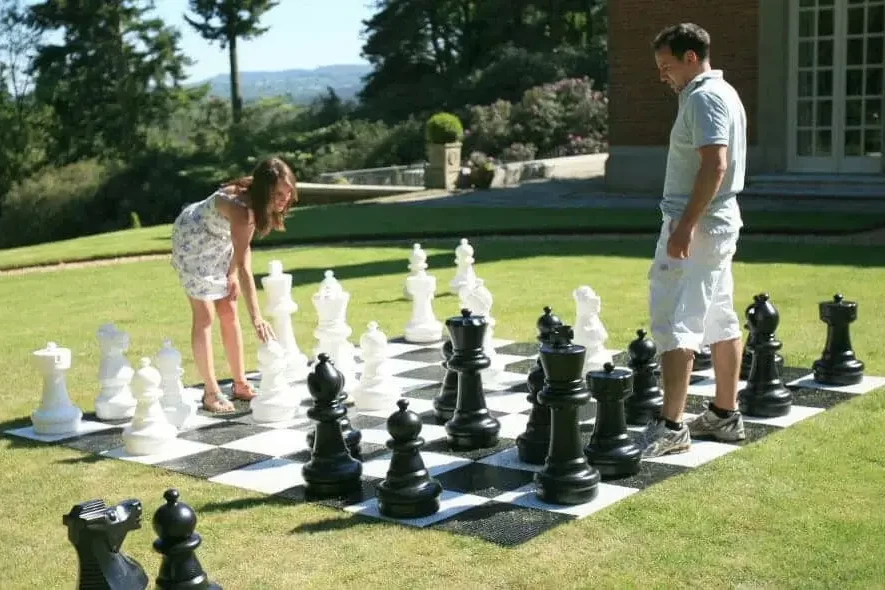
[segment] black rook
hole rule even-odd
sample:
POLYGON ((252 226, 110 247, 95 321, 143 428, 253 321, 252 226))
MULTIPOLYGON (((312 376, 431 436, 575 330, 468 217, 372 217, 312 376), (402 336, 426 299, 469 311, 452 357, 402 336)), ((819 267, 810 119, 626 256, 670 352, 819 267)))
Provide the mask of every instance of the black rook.
POLYGON ((819 303, 819 317, 827 326, 826 344, 821 357, 813 363, 813 374, 815 381, 827 385, 846 386, 860 383, 863 379, 865 364, 857 358, 852 348, 850 333, 850 324, 857 320, 858 307, 856 302, 845 301, 841 294, 835 294, 832 300, 819 303))
POLYGON ((616 369, 612 363, 605 363, 603 371, 590 371, 586 377, 589 390, 597 402, 597 410, 594 428, 590 441, 585 448, 584 452, 590 464, 598 469, 602 477, 610 478, 624 477, 635 474, 640 470, 641 448, 634 443, 627 430, 624 407, 624 401, 629 395, 633 386, 632 370, 616 369))

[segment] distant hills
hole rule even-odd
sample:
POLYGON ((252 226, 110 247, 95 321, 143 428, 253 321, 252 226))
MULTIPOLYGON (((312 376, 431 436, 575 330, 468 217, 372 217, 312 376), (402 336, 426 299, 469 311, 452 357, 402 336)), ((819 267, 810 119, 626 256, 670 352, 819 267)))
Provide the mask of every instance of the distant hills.
MULTIPOLYGON (((323 66, 313 69, 298 69, 270 72, 240 71, 240 87, 244 103, 264 98, 290 95, 292 101, 297 104, 305 104, 322 94, 331 86, 342 99, 352 99, 363 87, 363 77, 371 71, 369 64, 342 64, 323 66)), ((230 77, 228 72, 194 84, 198 86, 208 83, 211 88, 210 93, 221 98, 230 99, 230 77)))

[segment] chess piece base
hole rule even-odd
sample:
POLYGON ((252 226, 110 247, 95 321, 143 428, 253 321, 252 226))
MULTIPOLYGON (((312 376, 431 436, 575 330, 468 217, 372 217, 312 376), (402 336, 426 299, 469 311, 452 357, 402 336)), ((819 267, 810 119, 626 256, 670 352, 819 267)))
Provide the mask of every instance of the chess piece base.
POLYGON ((454 450, 469 450, 494 447, 499 441, 500 424, 497 419, 487 414, 483 417, 470 416, 465 418, 464 413, 458 413, 445 424, 448 446, 454 450))
POLYGON ((560 505, 575 505, 592 501, 598 494, 598 487, 601 477, 597 469, 586 466, 566 475, 561 475, 546 470, 535 474, 535 481, 539 486, 536 495, 540 500, 549 504, 560 505))
POLYGON ((113 399, 107 400, 98 399, 95 402, 96 417, 100 420, 107 421, 125 420, 133 417, 137 405, 133 397, 127 396, 118 402, 113 399))
POLYGON ((311 463, 306 464, 301 471, 306 484, 304 494, 310 498, 330 498, 346 496, 350 496, 360 491, 362 487, 361 483, 362 465, 358 460, 350 460, 337 465, 335 471, 328 471, 326 466, 320 474, 311 463))
POLYGON ((792 393, 782 385, 769 390, 757 392, 747 387, 739 392, 738 399, 740 412, 747 416, 768 418, 779 417, 789 414, 792 404, 792 393))
POLYGON ((548 455, 550 440, 550 409, 542 405, 535 403, 532 408, 525 431, 517 436, 516 443, 518 455, 521 461, 535 465, 543 465, 548 455))
POLYGON ((147 434, 135 434, 128 432, 124 432, 123 437, 125 450, 129 455, 136 456, 143 456, 163 453, 176 440, 177 434, 177 429, 169 423, 168 428, 164 426, 155 427, 151 428, 151 432, 147 434))
POLYGON ((440 502, 439 498, 442 492, 442 486, 436 479, 428 479, 415 486, 411 486, 404 488, 392 488, 383 481, 379 483, 377 488, 378 508, 380 513, 391 518, 407 519, 427 517, 438 512, 440 507, 440 502))
POLYGON ((260 400, 260 395, 250 403, 250 408, 252 417, 256 422, 265 423, 281 422, 294 419, 299 406, 294 403, 282 403, 278 404, 270 403, 254 403, 260 400))
POLYGON ((404 329, 404 338, 406 342, 413 343, 431 344, 439 342, 443 340, 443 326, 441 322, 432 322, 413 326, 411 324, 404 329))
POLYGON ((816 382, 826 385, 839 386, 846 386, 858 384, 863 381, 864 371, 865 366, 863 362, 855 359, 832 365, 826 364, 821 360, 815 361, 813 365, 813 377, 816 382))
POLYGON ((641 450, 637 445, 630 443, 625 446, 609 448, 604 448, 600 445, 595 445, 591 443, 585 447, 584 452, 589 463, 598 470, 602 478, 612 478, 625 477, 637 474, 640 470, 641 450))
POLYGON ((62 408, 55 408, 48 410, 37 410, 31 414, 32 425, 35 433, 43 435, 60 435, 76 433, 79 429, 82 421, 82 411, 74 405, 62 408))

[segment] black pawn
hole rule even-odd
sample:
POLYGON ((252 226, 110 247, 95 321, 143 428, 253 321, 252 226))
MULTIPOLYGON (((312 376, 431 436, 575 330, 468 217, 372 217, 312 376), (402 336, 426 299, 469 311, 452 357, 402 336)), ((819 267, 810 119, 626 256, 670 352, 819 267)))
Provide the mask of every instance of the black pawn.
POLYGON ((153 517, 153 528, 158 537, 153 544, 154 550, 163 555, 155 587, 165 590, 221 590, 221 586, 210 581, 196 556, 196 550, 202 543, 202 537, 195 531, 197 518, 193 509, 187 504, 179 502, 179 492, 175 489, 168 489, 164 494, 166 503, 156 511, 153 517))
MULTIPOLYGON (((746 321, 744 328, 748 330, 748 335, 743 350, 739 378, 742 380, 748 380, 752 363, 752 352, 754 340, 754 336, 751 327, 751 317, 753 314, 760 295, 753 296, 754 302, 747 307, 745 311, 745 317, 746 321)), ((783 375, 784 359, 780 354, 775 354, 775 361, 779 374, 783 375)))
POLYGON ((361 489, 362 464, 349 453, 339 420, 346 414, 346 409, 341 402, 339 394, 344 386, 344 377, 334 366, 327 354, 321 353, 313 371, 308 374, 307 383, 315 404, 306 412, 310 418, 317 421, 315 438, 310 460, 302 467, 302 474, 306 483, 306 495, 313 497, 338 497, 348 495, 361 489))
POLYGON ((858 306, 856 302, 844 301, 843 295, 835 294, 832 300, 819 303, 819 318, 827 324, 827 333, 826 344, 821 357, 813 363, 813 375, 816 382, 823 384, 841 386, 857 384, 863 380, 865 364, 857 358, 852 348, 850 333, 850 325, 858 318, 858 306))
POLYGON ((555 329, 550 342, 541 347, 540 357, 545 373, 545 384, 538 396, 539 402, 551 409, 551 437, 548 455, 543 469, 534 476, 538 487, 537 495, 539 499, 550 504, 571 505, 585 503, 596 498, 601 477, 599 471, 588 463, 583 451, 577 410, 589 401, 590 395, 585 386, 581 375, 587 350, 584 346, 572 344, 573 331, 570 326, 564 325, 555 329))
POLYGON ((479 316, 473 316, 469 309, 461 309, 461 316, 449 318, 446 323, 453 345, 453 356, 448 362, 449 367, 458 372, 458 394, 456 407, 452 419, 445 424, 448 445, 455 450, 470 450, 495 446, 499 442, 500 423, 487 409, 480 371, 490 367, 490 360, 484 352, 482 345, 487 326, 486 318, 479 316))
POLYGON ((637 426, 644 425, 658 416, 663 405, 663 395, 658 383, 656 355, 657 351, 654 341, 648 338, 646 330, 640 329, 636 332, 637 338, 630 343, 628 349, 629 356, 628 365, 633 372, 633 385, 632 392, 625 401, 625 417, 628 424, 637 426))
POLYGON ((78 577, 76 589, 81 590, 144 590, 148 588, 149 579, 140 563, 120 550, 128 533, 141 528, 143 509, 141 502, 136 499, 127 500, 115 506, 108 506, 103 500, 97 499, 74 505, 70 512, 62 517, 62 522, 68 529, 68 538, 76 550, 78 561, 78 577))
POLYGON ((443 424, 452 418, 457 402, 458 380, 458 372, 449 367, 449 361, 453 355, 453 345, 451 340, 446 340, 440 349, 443 356, 442 367, 445 371, 445 375, 441 385, 440 391, 433 399, 434 417, 439 424, 443 424))
POLYGON ((631 394, 633 386, 633 372, 625 369, 616 369, 612 363, 606 363, 602 371, 589 371, 586 377, 588 387, 592 395, 597 402, 596 418, 592 436, 584 451, 590 465, 596 467, 603 478, 617 478, 633 475, 639 472, 642 449, 634 443, 628 432, 625 416, 624 400, 631 394))
POLYGON ((392 413, 387 422, 387 429, 391 437, 385 445, 393 451, 386 478, 377 485, 378 508, 381 514, 393 518, 419 518, 429 516, 437 512, 440 507, 439 498, 442 492, 442 486, 439 481, 431 477, 419 452, 426 442, 420 436, 422 425, 420 417, 408 409, 409 401, 401 397, 397 402, 400 411, 392 413))
POLYGON ((701 347, 701 350, 694 355, 693 367, 692 371, 703 371, 712 368, 712 354, 709 346, 701 347))
MULTIPOLYGON (((337 398, 342 407, 345 411, 338 421, 344 437, 345 443, 352 457, 361 461, 361 442, 362 434, 359 429, 354 428, 348 417, 345 402, 347 395, 344 391, 346 380, 343 375, 339 374, 341 377, 341 387, 337 394, 337 398)), ((309 447, 313 448, 315 444, 315 429, 307 433, 306 441, 309 447)))
MULTIPOLYGON (((517 436, 516 442, 519 459, 530 464, 544 464, 549 446, 550 432, 550 409, 538 403, 537 396, 543 386, 545 377, 543 367, 539 356, 535 365, 527 376, 527 386, 528 392, 527 399, 531 405, 531 410, 527 423, 525 431, 517 436)), ((543 307, 545 313, 537 320, 536 325, 538 332, 539 350, 541 345, 548 342, 553 329, 563 324, 560 318, 553 314, 551 307, 543 307)))
POLYGON ((770 302, 768 294, 763 293, 757 296, 753 312, 749 320, 753 336, 752 363, 746 387, 739 392, 739 407, 741 412, 749 416, 764 417, 776 417, 788 415, 792 404, 792 394, 783 384, 776 362, 776 354, 782 345, 774 336, 779 323, 779 314, 774 305, 770 302))

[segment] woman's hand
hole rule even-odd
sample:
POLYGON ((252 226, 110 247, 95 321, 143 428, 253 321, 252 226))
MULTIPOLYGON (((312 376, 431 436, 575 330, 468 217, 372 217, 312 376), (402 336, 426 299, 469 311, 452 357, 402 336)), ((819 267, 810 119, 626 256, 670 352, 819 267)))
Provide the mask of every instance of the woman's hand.
POLYGON ((239 296, 241 292, 239 281, 236 273, 228 276, 228 298, 232 301, 236 301, 239 296))
POLYGON ((254 320, 253 325, 259 338, 263 343, 276 338, 276 337, 271 325, 265 320, 259 317, 254 320))

